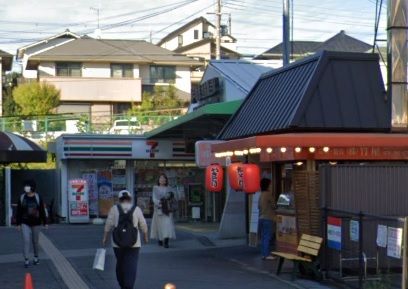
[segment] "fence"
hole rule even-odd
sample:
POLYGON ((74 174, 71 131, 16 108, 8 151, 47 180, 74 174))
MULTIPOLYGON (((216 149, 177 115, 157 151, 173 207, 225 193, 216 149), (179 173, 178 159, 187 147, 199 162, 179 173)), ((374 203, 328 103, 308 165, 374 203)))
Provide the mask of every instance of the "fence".
POLYGON ((373 215, 336 210, 326 208, 324 211, 325 244, 322 264, 322 268, 326 273, 327 278, 342 282, 352 288, 367 289, 377 289, 406 288, 407 256, 405 248, 407 233, 407 218, 377 216, 373 215))
POLYGON ((137 115, 121 114, 113 114, 102 112, 93 113, 67 114, 47 115, 43 116, 23 117, 4 117, 0 118, 0 130, 13 132, 22 134, 33 139, 49 139, 55 138, 64 133, 91 133, 102 134, 111 133, 116 120, 127 120, 130 128, 134 119, 136 118, 142 129, 137 129, 137 133, 147 132, 177 118, 184 114, 180 108, 176 110, 158 111, 141 113, 137 115))

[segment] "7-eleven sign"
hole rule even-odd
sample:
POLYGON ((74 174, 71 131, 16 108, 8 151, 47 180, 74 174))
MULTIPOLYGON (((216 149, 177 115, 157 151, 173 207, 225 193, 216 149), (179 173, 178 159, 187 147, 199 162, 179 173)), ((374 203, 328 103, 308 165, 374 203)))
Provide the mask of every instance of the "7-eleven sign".
POLYGON ((69 185, 70 195, 70 200, 73 201, 87 201, 88 197, 87 196, 87 185, 86 180, 80 179, 74 179, 76 180, 71 180, 69 185))

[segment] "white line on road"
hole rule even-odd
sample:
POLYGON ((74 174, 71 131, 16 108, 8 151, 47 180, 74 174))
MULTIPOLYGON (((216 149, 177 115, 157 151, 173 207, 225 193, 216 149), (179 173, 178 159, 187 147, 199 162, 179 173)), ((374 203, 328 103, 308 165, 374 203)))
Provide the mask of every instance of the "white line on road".
POLYGON ((44 252, 48 255, 49 258, 53 263, 62 279, 66 285, 70 289, 91 289, 83 280, 75 270, 69 262, 63 255, 47 237, 42 233, 40 233, 39 243, 44 252))

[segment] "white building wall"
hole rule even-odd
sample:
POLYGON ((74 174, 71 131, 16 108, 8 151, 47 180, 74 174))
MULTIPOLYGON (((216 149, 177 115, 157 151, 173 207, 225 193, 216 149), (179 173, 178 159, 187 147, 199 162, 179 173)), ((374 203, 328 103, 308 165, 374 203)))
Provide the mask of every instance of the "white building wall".
MULTIPOLYGON (((186 46, 198 41, 202 40, 203 36, 203 25, 202 23, 198 23, 198 24, 192 27, 186 31, 180 34, 181 35, 183 36, 183 42, 182 46, 186 46), (194 39, 194 30, 198 30, 198 39, 194 39)), ((178 42, 178 35, 175 36, 175 37, 164 43, 160 46, 162 47, 173 51, 179 47, 178 42)))
POLYGON ((189 67, 177 66, 176 69, 176 80, 175 87, 180 90, 189 94, 191 93, 191 74, 190 69, 189 67))

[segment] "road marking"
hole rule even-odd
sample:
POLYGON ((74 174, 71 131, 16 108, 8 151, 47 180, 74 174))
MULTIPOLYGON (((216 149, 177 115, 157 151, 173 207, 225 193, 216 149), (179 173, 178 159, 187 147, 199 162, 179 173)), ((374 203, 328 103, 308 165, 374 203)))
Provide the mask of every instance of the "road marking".
POLYGON ((49 258, 53 263, 62 279, 66 285, 70 289, 91 289, 83 280, 69 262, 63 255, 47 237, 41 232, 39 238, 39 243, 44 252, 48 255, 49 258))

